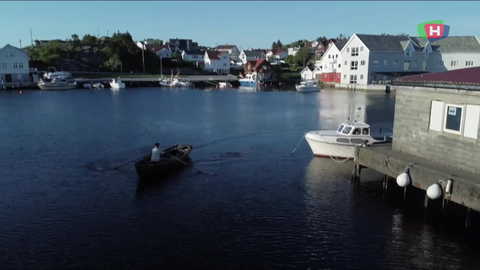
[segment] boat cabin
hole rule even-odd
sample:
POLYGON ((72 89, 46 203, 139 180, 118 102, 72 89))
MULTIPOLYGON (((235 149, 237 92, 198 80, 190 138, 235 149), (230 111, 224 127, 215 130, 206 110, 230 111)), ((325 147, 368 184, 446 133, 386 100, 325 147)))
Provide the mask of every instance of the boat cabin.
POLYGON ((344 135, 354 136, 358 135, 369 136, 370 134, 370 126, 364 123, 356 122, 352 123, 342 123, 337 130, 337 133, 344 135))

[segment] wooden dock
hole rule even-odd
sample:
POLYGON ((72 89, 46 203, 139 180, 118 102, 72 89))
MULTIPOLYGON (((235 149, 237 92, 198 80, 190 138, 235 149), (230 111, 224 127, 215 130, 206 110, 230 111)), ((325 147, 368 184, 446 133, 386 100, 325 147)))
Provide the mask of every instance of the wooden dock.
MULTIPOLYGON (((354 162, 355 166, 352 175, 352 181, 357 182, 360 180, 360 176, 362 168, 369 168, 379 172, 386 176, 384 185, 384 189, 388 187, 388 177, 396 179, 398 175, 407 171, 410 176, 411 181, 409 185, 426 191, 433 184, 438 183, 442 188, 442 196, 439 200, 451 201, 460 205, 467 207, 469 213, 471 208, 480 213, 480 174, 437 163, 421 158, 415 156, 392 150, 392 143, 385 144, 368 147, 356 147, 354 162), (451 182, 451 190, 447 193, 446 187, 449 179, 451 182)), ((425 194, 425 207, 427 207, 429 198, 425 194)))

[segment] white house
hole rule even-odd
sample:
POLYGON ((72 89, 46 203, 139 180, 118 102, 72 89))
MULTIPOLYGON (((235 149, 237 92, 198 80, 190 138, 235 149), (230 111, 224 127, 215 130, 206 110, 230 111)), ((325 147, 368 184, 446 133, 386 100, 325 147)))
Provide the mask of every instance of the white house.
POLYGON ((4 82, 24 82, 29 81, 30 77, 29 68, 29 61, 28 52, 8 44, 0 50, 0 76, 4 82))
POLYGON ((345 87, 349 87, 370 88, 366 85, 377 84, 381 84, 389 81, 399 75, 409 75, 421 73, 443 71, 476 66, 480 66, 480 42, 475 36, 463 37, 448 37, 431 43, 426 39, 417 37, 372 35, 354 34, 348 41, 341 51, 342 65, 340 86, 345 87))
POLYGON ((204 61, 205 65, 204 69, 210 71, 215 72, 219 74, 229 74, 230 70, 230 57, 227 51, 207 51, 205 52, 204 61))
POLYGON ((147 50, 151 51, 155 53, 160 57, 165 59, 169 59, 172 58, 173 54, 168 44, 164 45, 154 44, 149 44, 148 42, 138 41, 136 44, 140 49, 147 50))
POLYGON ((268 59, 271 57, 275 60, 282 60, 286 57, 288 56, 288 50, 280 49, 272 49, 267 52, 265 56, 266 56, 266 59, 268 59))
POLYGON ((205 62, 204 61, 205 52, 204 51, 196 50, 195 51, 191 50, 190 51, 184 50, 182 53, 182 60, 185 61, 201 63, 205 62))
POLYGON ((262 59, 266 59, 265 53, 261 50, 242 50, 239 57, 242 63, 245 64, 249 61, 252 60, 262 59))
POLYGON ((340 83, 341 77, 341 72, 342 60, 340 51, 341 51, 346 43, 346 41, 338 41, 329 43, 329 46, 326 51, 317 65, 322 67, 322 83, 340 83))
POLYGON ((289 55, 295 56, 298 52, 300 49, 299 47, 292 47, 287 49, 288 51, 288 55, 291 56, 289 55))
POLYGON ((239 55, 240 57, 240 52, 236 45, 229 45, 225 44, 227 45, 221 45, 217 46, 216 50, 219 51, 225 51, 229 53, 230 57, 230 59, 237 62, 240 60, 239 55))

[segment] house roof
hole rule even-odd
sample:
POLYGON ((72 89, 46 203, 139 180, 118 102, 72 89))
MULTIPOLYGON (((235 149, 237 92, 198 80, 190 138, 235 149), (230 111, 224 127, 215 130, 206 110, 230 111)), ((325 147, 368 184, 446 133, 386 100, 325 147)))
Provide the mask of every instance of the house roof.
POLYGON ((217 49, 234 49, 232 48, 236 47, 236 45, 232 45, 224 44, 226 45, 221 45, 217 46, 217 49))
POLYGON ((394 84, 403 84, 401 83, 410 84, 437 84, 476 85, 480 85, 480 67, 473 67, 471 68, 459 69, 455 70, 440 72, 409 76, 401 77, 394 80, 394 84))
POLYGON ((261 66, 268 65, 266 66, 271 66, 271 65, 267 60, 263 59, 259 59, 255 60, 249 60, 247 63, 247 65, 250 64, 252 68, 258 69, 261 66))
POLYGON ((183 52, 187 55, 204 55, 205 52, 200 50, 184 50, 183 52))
POLYGON ((261 50, 246 50, 248 51, 244 51, 244 52, 247 57, 253 57, 262 58, 265 53, 261 50))
POLYGON ((480 52, 480 43, 475 36, 450 36, 430 43, 427 38, 403 36, 390 36, 376 35, 356 34, 357 37, 367 46, 369 50, 380 51, 403 51, 411 40, 413 46, 416 51, 422 51, 429 42, 433 52, 480 52))
POLYGON ((27 51, 23 49, 18 48, 9 44, 7 44, 2 48, 0 48, 0 51, 8 47, 9 47, 19 52, 25 56, 26 56, 29 61, 31 59, 28 56, 28 51, 27 51))
POLYGON ((169 50, 170 50, 169 46, 167 45, 151 44, 146 44, 146 48, 151 51, 156 52, 157 52, 164 49, 169 50))
POLYGON ((310 41, 305 41, 305 47, 310 48, 314 47, 313 46, 312 44, 314 43, 310 41))
POLYGON ((339 51, 341 51, 348 41, 349 40, 341 40, 337 41, 333 41, 333 44, 337 47, 339 51))
POLYGON ((303 73, 307 71, 310 71, 311 72, 315 70, 315 67, 309 66, 306 67, 300 72, 303 73))
POLYGON ((221 54, 226 52, 218 51, 206 51, 208 58, 212 60, 216 60, 221 59, 221 54))

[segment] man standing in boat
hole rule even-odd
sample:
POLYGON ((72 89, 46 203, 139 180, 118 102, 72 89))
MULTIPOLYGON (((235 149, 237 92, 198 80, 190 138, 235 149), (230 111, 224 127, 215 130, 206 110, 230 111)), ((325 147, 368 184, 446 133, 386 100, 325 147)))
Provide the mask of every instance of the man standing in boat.
POLYGON ((162 153, 161 148, 160 150, 160 145, 159 143, 155 143, 155 145, 153 149, 152 148, 151 161, 154 162, 158 162, 160 161, 160 157, 162 153))

